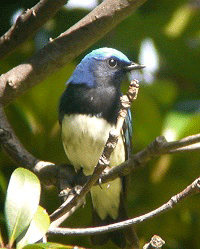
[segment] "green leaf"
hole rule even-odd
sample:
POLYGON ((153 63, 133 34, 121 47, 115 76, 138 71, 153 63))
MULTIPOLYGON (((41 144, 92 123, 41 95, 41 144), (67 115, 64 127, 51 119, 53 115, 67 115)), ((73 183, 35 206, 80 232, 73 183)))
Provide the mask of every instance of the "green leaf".
POLYGON ((4 242, 3 243, 3 238, 1 232, 1 228, 0 230, 0 248, 3 248, 4 242))
POLYGON ((191 114, 187 114, 175 111, 174 111, 167 113, 165 121, 163 125, 163 134, 166 138, 169 141, 173 141, 181 138, 183 133, 187 127, 190 122, 193 115, 191 114))
POLYGON ((192 9, 190 5, 187 3, 182 5, 175 11, 174 12, 172 18, 165 28, 165 32, 167 36, 176 37, 180 36, 183 31, 185 30, 195 13, 192 9))
POLYGON ((0 190, 4 196, 6 193, 7 185, 7 181, 5 176, 1 170, 0 173, 0 190))
POLYGON ((39 201, 40 195, 40 184, 39 180, 36 175, 28 170, 21 168, 17 168, 13 173, 10 180, 7 192, 5 207, 6 220, 8 229, 9 237, 9 245, 11 246, 16 239, 29 225, 37 209, 39 201))
POLYGON ((133 112, 133 121, 134 139, 133 143, 136 144, 135 137, 137 138, 137 144, 141 143, 140 144, 141 147, 145 146, 152 141, 155 137, 160 135, 160 131, 162 126, 162 118, 160 114, 160 110, 158 106, 155 102, 152 97, 151 97, 144 91, 140 91, 137 99, 133 104, 132 108, 133 112))
POLYGON ((24 249, 75 249, 73 248, 80 249, 84 249, 83 247, 73 246, 68 245, 64 245, 56 243, 52 243, 48 242, 49 243, 40 243, 33 245, 28 245, 23 248, 24 249))
POLYGON ((17 249, 23 248, 24 246, 28 244, 32 244, 40 240, 46 233, 49 227, 50 223, 50 219, 45 209, 40 206, 39 205, 37 211, 35 214, 30 224, 30 225, 25 234, 22 238, 17 244, 17 249))

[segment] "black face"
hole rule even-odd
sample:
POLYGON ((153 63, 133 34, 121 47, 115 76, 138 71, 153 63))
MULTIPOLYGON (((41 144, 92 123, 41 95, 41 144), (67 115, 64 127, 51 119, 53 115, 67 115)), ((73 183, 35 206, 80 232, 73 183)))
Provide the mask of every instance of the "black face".
POLYGON ((125 69, 129 64, 119 61, 117 58, 113 57, 112 57, 105 60, 101 60, 95 61, 94 65, 93 66, 94 73, 96 80, 97 85, 101 85, 105 86, 107 85, 109 86, 114 85, 120 87, 120 85, 122 81, 125 76, 127 71, 125 69))

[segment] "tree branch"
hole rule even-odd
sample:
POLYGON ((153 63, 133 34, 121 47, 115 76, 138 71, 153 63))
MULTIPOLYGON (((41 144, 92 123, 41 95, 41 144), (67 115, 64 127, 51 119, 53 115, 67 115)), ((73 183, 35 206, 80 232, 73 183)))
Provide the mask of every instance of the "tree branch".
POLYGON ((55 15, 58 10, 65 4, 67 3, 67 0, 41 0, 40 2, 30 9, 26 10, 23 14, 18 17, 15 23, 0 39, 0 59, 4 58, 7 55, 12 51, 18 46, 33 35, 43 26, 45 22, 55 15))
POLYGON ((197 143, 182 147, 178 148, 174 149, 176 150, 171 150, 170 153, 171 154, 179 153, 182 152, 180 153, 185 152, 189 152, 197 150, 200 150, 200 144, 198 141, 197 143))
MULTIPOLYGON (((7 120, 2 107, 0 109, 0 140, 2 145, 4 149, 10 156, 13 159, 20 165, 31 170, 37 174, 42 182, 48 185, 54 185, 61 189, 72 188, 74 181, 75 172, 72 166, 68 165, 56 165, 52 163, 42 161, 36 158, 29 153, 18 140, 7 120)), ((161 136, 157 138, 143 150, 134 155, 128 160, 120 165, 112 168, 100 175, 101 183, 104 183, 112 180, 118 177, 129 174, 132 170, 136 170, 142 167, 150 160, 155 157, 166 154, 173 153, 184 152, 186 147, 191 147, 197 145, 199 149, 200 133, 195 135, 189 136, 178 141, 172 142, 167 142, 165 138, 161 136)), ((70 209, 66 214, 64 218, 68 217, 83 203, 84 199, 76 196, 76 201, 71 203, 71 200, 68 199, 67 208, 70 209), (72 209, 68 208, 71 207, 72 209)), ((51 228, 58 225, 61 221, 57 219, 61 214, 65 208, 66 204, 65 202, 63 205, 54 217, 52 218, 57 220, 56 221, 51 228)), ((89 189, 90 188, 86 188, 86 192, 83 191, 84 196, 89 189)), ((87 178, 83 178, 82 182, 87 180, 87 178)), ((99 176, 99 172, 97 175, 99 176)), ((94 180, 92 184, 95 182, 94 180)))
POLYGON ((42 49, 31 58, 22 64, 14 68, 0 77, 0 103, 6 105, 25 92, 30 88, 43 80, 49 75, 62 67, 69 61, 76 57, 85 50, 101 38, 145 2, 147 0, 105 0, 85 17, 57 38, 52 40, 42 49))
POLYGON ((28 152, 20 142, 9 123, 7 119, 2 106, 0 106, 0 143, 4 150, 10 157, 10 158, 14 160, 16 164, 20 166, 28 169, 34 172, 40 179, 44 184, 49 185, 54 185, 60 188, 64 183, 66 188, 68 184, 72 187, 73 178, 75 174, 74 169, 70 166, 65 166, 63 169, 62 165, 57 166, 53 163, 43 161, 38 159, 28 152), (65 173, 63 176, 63 170, 65 173))
POLYGON ((184 138, 180 140, 166 143, 164 143, 162 147, 164 153, 165 149, 167 151, 169 151, 169 153, 173 153, 177 150, 175 149, 180 149, 180 147, 183 147, 193 144, 200 142, 200 133, 198 134, 192 135, 184 138))
MULTIPOLYGON (((10 125, 6 117, 2 107, 0 107, 0 142, 4 149, 7 153, 15 162, 18 166, 24 167, 36 173, 42 182, 47 185, 53 185, 57 187, 61 190, 67 188, 68 185, 72 187, 75 174, 73 167, 69 165, 56 165, 51 162, 47 162, 40 160, 36 158, 25 149, 18 139, 10 125)), ((158 137, 150 144, 146 148, 141 151, 137 153, 132 155, 130 159, 117 166, 114 167, 102 173, 100 177, 102 183, 108 182, 118 177, 124 176, 143 167, 153 158, 163 155, 167 154, 184 153, 188 151, 199 150, 200 148, 200 134, 196 134, 177 141, 171 142, 167 142, 164 137, 158 137)), ((78 180, 78 184, 82 185, 88 178, 82 176, 76 180, 78 180)))
POLYGON ((32 166, 36 164, 39 160, 37 159, 27 151, 19 141, 11 127, 6 117, 2 107, 0 107, 0 140, 3 147, 10 157, 20 165, 25 167, 29 169, 32 169, 32 166))
POLYGON ((51 235, 66 235, 75 236, 92 235, 96 234, 105 233, 128 227, 145 221, 156 216, 165 212, 171 209, 186 198, 194 194, 196 194, 200 192, 200 178, 197 178, 193 183, 188 186, 182 191, 174 196, 170 198, 170 200, 158 208, 148 213, 135 218, 120 222, 104 226, 88 228, 57 228, 49 229, 48 234, 51 235))
POLYGON ((196 134, 184 138, 180 140, 172 142, 167 142, 167 140, 162 136, 158 137, 144 149, 141 151, 131 156, 131 158, 117 166, 110 169, 108 170, 110 171, 105 172, 101 175, 101 179, 102 183, 104 183, 114 179, 118 177, 121 177, 128 174, 132 171, 135 171, 143 167, 152 159, 159 156, 167 154, 171 154, 178 153, 200 149, 200 144, 199 146, 200 138, 200 134, 196 134))

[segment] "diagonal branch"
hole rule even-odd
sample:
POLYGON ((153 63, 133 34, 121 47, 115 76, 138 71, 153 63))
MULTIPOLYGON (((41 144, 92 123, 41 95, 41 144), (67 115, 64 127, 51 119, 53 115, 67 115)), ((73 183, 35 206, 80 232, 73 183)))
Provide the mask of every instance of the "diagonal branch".
MULTIPOLYGON (((0 144, 3 148, 4 150, 16 164, 20 166, 28 169, 34 172, 40 179, 43 183, 47 185, 51 185, 60 186, 59 180, 62 180, 63 172, 62 174, 63 169, 61 166, 57 166, 54 164, 50 162, 41 161, 28 152, 20 142, 13 130, 7 119, 2 106, 0 106, 0 144)), ((69 172, 72 177, 73 175, 71 168, 67 167, 67 168, 68 173, 65 174, 65 178, 70 184, 70 181, 69 172)))
MULTIPOLYGON (((2 107, 0 105, 0 143, 11 159, 13 159, 18 166, 24 167, 36 173, 42 182, 47 185, 53 185, 57 187, 62 190, 67 186, 72 184, 75 173, 73 169, 70 165, 56 165, 51 162, 46 162, 38 159, 28 152, 20 142, 9 123, 6 117, 2 107)), ((101 174, 101 182, 104 183, 111 181, 118 177, 124 176, 143 167, 153 158, 163 155, 167 154, 184 153, 190 151, 200 150, 200 134, 189 136, 180 140, 172 142, 167 142, 164 137, 158 137, 151 143, 145 148, 141 151, 137 153, 132 155, 130 159, 117 166, 116 166, 101 174)), ((82 176, 77 179, 78 184, 82 185, 88 178, 82 176)))
POLYGON ((200 142, 199 142, 185 146, 174 149, 176 150, 171 150, 170 153, 171 154, 186 152, 194 151, 196 150, 200 150, 200 142))
POLYGON ((38 164, 36 163, 40 160, 37 159, 27 151, 19 141, 14 132, 8 121, 4 112, 3 107, 0 107, 0 142, 4 149, 13 160, 18 162, 18 164, 25 167, 29 169, 31 169, 33 165, 38 164))
POLYGON ((185 188, 184 190, 170 198, 170 200, 158 208, 148 213, 135 218, 130 219, 120 222, 104 226, 99 227, 87 228, 50 228, 48 232, 49 235, 53 234, 78 236, 87 235, 91 235, 95 234, 106 233, 112 231, 113 231, 137 224, 145 221, 156 216, 165 212, 171 209, 186 198, 194 194, 196 194, 200 192, 200 178, 197 178, 194 182, 185 188))
POLYGON ((166 145, 162 148, 168 150, 170 154, 177 153, 175 152, 180 151, 180 148, 187 150, 194 149, 192 150, 199 149, 200 144, 198 144, 200 140, 200 132, 199 134, 191 135, 180 140, 171 142, 166 144, 164 144, 166 145))
POLYGON ((131 14, 147 0, 105 0, 85 17, 65 32, 55 39, 53 39, 42 49, 31 58, 22 64, 14 68, 0 77, 0 103, 6 105, 32 87, 63 66, 68 62, 80 54, 101 38, 123 20, 131 14))
POLYGON ((57 11, 65 4, 66 4, 67 0, 41 0, 40 2, 30 9, 26 10, 23 14, 18 17, 15 23, 0 39, 0 59, 4 58, 7 55, 12 51, 19 45, 36 33, 38 29, 42 27, 46 21, 56 14, 57 11))
POLYGON ((109 171, 105 172, 101 175, 101 179, 102 183, 104 183, 114 179, 118 177, 123 177, 121 176, 127 175, 131 172, 140 169, 143 167, 152 159, 162 155, 169 154, 179 153, 189 151, 200 150, 200 145, 199 147, 200 139, 200 134, 196 134, 184 138, 180 140, 172 142, 167 142, 167 140, 162 136, 158 137, 146 147, 146 148, 141 151, 137 153, 132 155, 128 160, 115 167, 111 168, 109 171))

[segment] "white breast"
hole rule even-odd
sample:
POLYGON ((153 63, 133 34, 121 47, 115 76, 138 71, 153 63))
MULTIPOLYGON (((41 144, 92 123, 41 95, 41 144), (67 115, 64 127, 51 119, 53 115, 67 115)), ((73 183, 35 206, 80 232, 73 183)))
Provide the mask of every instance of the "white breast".
POLYGON ((108 134, 112 127, 111 125, 104 121, 104 119, 93 117, 86 115, 79 115, 74 114, 67 116, 66 114, 62 122, 62 135, 64 147, 66 153, 69 159, 73 165, 77 170, 81 167, 83 167, 83 172, 87 175, 92 174, 95 165, 97 164, 98 158, 101 154, 105 143, 108 137, 108 134))
MULTIPOLYGON (((69 115, 65 115, 62 122, 62 136, 64 148, 67 155, 72 164, 77 170, 83 167, 83 171, 86 176, 92 173, 94 168, 97 163, 100 156, 102 152, 109 135, 109 133, 114 127, 102 118, 98 118, 94 116, 91 116, 79 114, 73 114, 69 115)), ((114 166, 124 161, 125 159, 124 145, 121 136, 118 142, 118 144, 111 158, 111 166, 114 166)))
MULTIPOLYGON (((65 152, 68 158, 76 170, 83 168, 83 173, 86 175, 92 175, 94 168, 97 164, 99 158, 102 153, 110 131, 115 128, 102 118, 91 116, 79 114, 72 114, 70 115, 65 115, 62 122, 62 136, 65 152)), ((98 209, 100 217, 103 219, 109 214, 112 218, 116 218, 118 214, 118 210, 120 198, 121 186, 121 179, 116 179, 110 183, 110 188, 106 188, 108 184, 103 184, 101 188, 98 186, 93 187, 91 191, 93 202, 94 208, 98 209), (104 203, 104 207, 102 207, 102 203, 104 203)), ((114 151, 111 156, 110 163, 111 167, 119 164, 125 160, 125 154, 124 143, 121 135, 114 151)))

